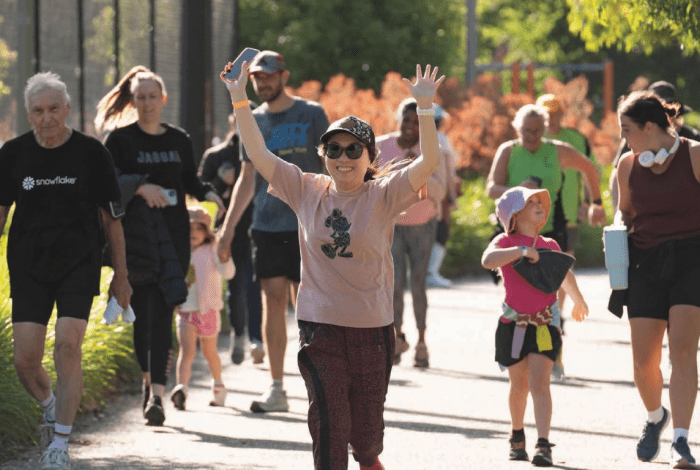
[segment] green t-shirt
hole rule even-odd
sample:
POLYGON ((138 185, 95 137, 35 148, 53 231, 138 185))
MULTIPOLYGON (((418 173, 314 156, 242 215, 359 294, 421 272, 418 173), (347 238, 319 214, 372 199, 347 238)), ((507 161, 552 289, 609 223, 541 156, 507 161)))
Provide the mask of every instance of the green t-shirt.
MULTIPOLYGON (((564 181, 562 186, 561 197, 562 207, 569 227, 574 227, 578 225, 578 210, 583 199, 583 179, 581 173, 574 169, 568 168, 564 170, 564 181)), ((559 140, 567 143, 573 146, 576 150, 594 160, 584 136, 574 129, 566 128, 562 127, 557 135, 554 136, 546 134, 546 138, 559 140)))
POLYGON ((542 144, 533 155, 519 143, 515 143, 511 149, 511 154, 508 166, 508 173, 507 186, 512 187, 519 185, 522 181, 531 176, 538 176, 542 181, 541 188, 549 190, 551 202, 551 207, 548 219, 541 232, 546 233, 553 230, 554 207, 560 190, 562 186, 562 172, 559 164, 556 146, 548 140, 543 139, 542 144))

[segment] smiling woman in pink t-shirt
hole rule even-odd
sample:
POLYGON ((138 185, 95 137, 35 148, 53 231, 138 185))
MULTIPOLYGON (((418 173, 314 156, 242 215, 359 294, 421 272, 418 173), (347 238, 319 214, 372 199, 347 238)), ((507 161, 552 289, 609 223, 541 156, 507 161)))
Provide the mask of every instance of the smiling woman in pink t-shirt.
POLYGON ((395 219, 424 196, 422 189, 439 164, 439 149, 432 107, 434 95, 444 76, 436 80, 437 72, 428 65, 424 74, 418 65, 415 84, 404 78, 418 104, 422 155, 400 170, 378 170, 375 164, 377 153, 374 133, 366 122, 351 115, 332 123, 322 137, 319 152, 323 156, 328 175, 303 173, 299 168, 278 158, 268 150, 251 112, 246 95, 247 66, 244 62, 242 75, 235 81, 222 77, 231 95, 242 141, 255 168, 270 184, 269 192, 289 205, 298 217, 302 272, 296 308, 300 329, 299 367, 306 384, 309 400, 308 421, 313 443, 314 468, 326 470, 348 469, 348 443, 361 469, 383 469, 377 457, 383 450, 383 413, 395 346, 392 303, 393 271, 391 248, 395 219))

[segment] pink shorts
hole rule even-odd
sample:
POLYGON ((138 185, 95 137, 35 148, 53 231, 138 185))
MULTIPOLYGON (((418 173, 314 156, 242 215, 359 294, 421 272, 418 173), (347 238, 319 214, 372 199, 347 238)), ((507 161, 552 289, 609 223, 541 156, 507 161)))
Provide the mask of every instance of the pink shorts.
POLYGON ((221 330, 221 317, 218 311, 212 309, 205 314, 201 314, 197 311, 193 312, 180 312, 179 319, 180 324, 187 324, 192 325, 197 328, 199 338, 200 337, 206 337, 217 336, 221 330))

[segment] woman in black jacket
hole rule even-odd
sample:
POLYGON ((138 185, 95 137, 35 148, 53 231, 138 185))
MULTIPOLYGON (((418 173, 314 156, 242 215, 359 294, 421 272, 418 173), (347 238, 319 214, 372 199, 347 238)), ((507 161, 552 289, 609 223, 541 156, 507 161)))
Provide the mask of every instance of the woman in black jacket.
POLYGON ((136 317, 134 328, 134 347, 143 374, 144 394, 144 415, 149 425, 162 425, 165 419, 162 400, 164 394, 172 340, 172 320, 174 308, 180 301, 178 294, 161 290, 163 276, 185 278, 190 262, 189 219, 185 204, 186 193, 200 199, 215 202, 224 210, 222 201, 213 189, 199 180, 193 156, 192 143, 184 130, 161 122, 161 112, 168 99, 163 79, 143 66, 135 66, 120 81, 99 103, 95 123, 98 131, 111 130, 104 143, 113 156, 119 175, 120 186, 125 194, 132 192, 134 196, 127 206, 124 223, 131 227, 126 241, 129 276, 135 281, 132 304, 136 317), (143 212, 143 202, 163 219, 179 263, 160 266, 157 272, 149 275, 145 256, 153 254, 143 242, 153 237, 153 224, 129 224, 130 219, 148 217, 143 212), (179 267, 181 271, 171 272, 179 267))

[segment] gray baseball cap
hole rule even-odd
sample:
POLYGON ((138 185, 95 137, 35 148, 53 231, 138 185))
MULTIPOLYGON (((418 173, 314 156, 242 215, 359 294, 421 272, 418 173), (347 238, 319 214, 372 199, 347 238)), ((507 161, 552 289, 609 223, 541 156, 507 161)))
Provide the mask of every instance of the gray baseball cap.
POLYGON ((260 71, 267 73, 274 73, 281 70, 285 70, 285 62, 283 56, 275 51, 266 50, 258 53, 252 62, 248 70, 249 73, 254 73, 260 71))

